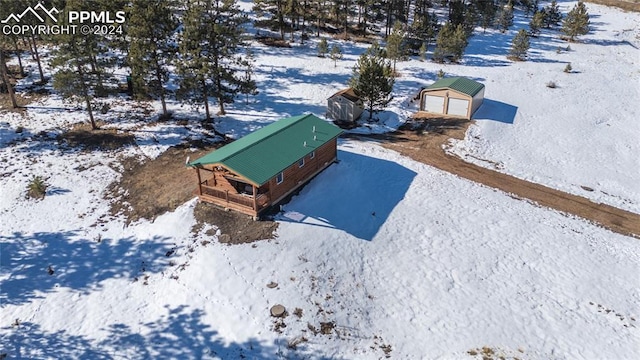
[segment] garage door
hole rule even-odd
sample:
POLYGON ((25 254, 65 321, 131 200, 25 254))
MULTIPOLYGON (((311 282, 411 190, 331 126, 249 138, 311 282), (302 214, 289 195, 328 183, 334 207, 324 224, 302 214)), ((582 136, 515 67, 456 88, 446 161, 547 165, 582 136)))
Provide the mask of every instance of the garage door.
POLYGON ((444 97, 430 95, 426 95, 425 98, 423 111, 438 113, 444 113, 444 97))
POLYGON ((466 117, 468 112, 469 102, 468 100, 449 98, 447 114, 452 115, 466 117))

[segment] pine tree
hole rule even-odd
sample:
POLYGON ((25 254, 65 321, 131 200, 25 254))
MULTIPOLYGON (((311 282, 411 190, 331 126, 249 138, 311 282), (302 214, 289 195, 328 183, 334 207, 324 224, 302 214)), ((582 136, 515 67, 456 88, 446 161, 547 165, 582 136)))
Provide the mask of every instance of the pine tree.
POLYGON ((254 0, 254 4, 253 9, 258 16, 265 16, 269 17, 268 22, 272 24, 279 29, 280 33, 281 39, 284 40, 284 36, 286 25, 285 17, 287 13, 287 0, 254 0))
POLYGON ((364 52, 367 54, 376 57, 387 58, 387 54, 385 49, 381 47, 379 43, 378 42, 374 40, 367 50, 364 52))
MULTIPOLYGON (((47 80, 44 75, 42 64, 38 48, 38 36, 33 32, 30 31, 23 36, 27 39, 32 55, 32 57, 36 62, 40 79, 40 84, 45 84, 47 80)), ((13 1, 13 12, 21 12, 28 6, 34 7, 41 1, 33 0, 27 0, 23 1, 13 1)), ((21 19, 21 25, 33 26, 37 26, 42 24, 35 16, 26 16, 21 19)), ((6 6, 4 3, 2 6, 6 6)))
POLYGON ((297 0, 285 0, 284 11, 285 17, 289 19, 290 27, 290 33, 291 41, 295 40, 294 39, 294 31, 300 27, 300 19, 305 17, 305 1, 297 0))
POLYGON ((426 57, 427 47, 425 42, 424 41, 419 49, 419 57, 420 61, 425 61, 426 59, 426 57))
POLYGON ((436 62, 443 62, 445 58, 450 58, 454 63, 461 59, 468 42, 466 34, 461 24, 454 28, 451 24, 446 23, 440 31, 436 40, 436 48, 433 57, 436 62))
POLYGON ((338 66, 337 65, 337 61, 341 59, 342 59, 343 55, 341 48, 338 45, 334 44, 331 49, 330 56, 330 57, 334 62, 334 67, 338 66))
POLYGON ((436 36, 439 27, 437 15, 434 13, 424 12, 424 13, 416 11, 414 15, 414 20, 410 27, 410 33, 412 38, 420 40, 426 47, 425 52, 433 40, 436 36))
POLYGON ((470 37, 475 29, 475 28, 480 21, 481 17, 480 11, 477 3, 473 2, 465 6, 464 17, 462 25, 467 37, 470 37))
POLYGON ((562 15, 559 10, 559 7, 556 1, 557 0, 553 0, 548 6, 544 8, 545 18, 544 24, 546 28, 550 28, 552 26, 557 26, 562 20, 562 15))
POLYGON ((172 63, 176 50, 175 46, 171 37, 178 24, 166 0, 133 0, 130 9, 127 21, 128 27, 127 32, 130 38, 129 62, 132 72, 132 80, 136 96, 151 96, 158 97, 161 101, 164 117, 168 116, 165 85, 168 79, 169 67, 172 63))
POLYGON ((353 71, 353 75, 348 84, 353 88, 355 92, 364 102, 369 113, 369 121, 371 121, 374 112, 382 109, 388 105, 392 98, 391 94, 395 79, 389 62, 383 58, 374 54, 377 50, 368 51, 361 55, 353 71))
POLYGON ((320 29, 325 25, 325 21, 327 17, 327 9, 326 2, 329 0, 309 0, 310 4, 309 5, 311 21, 315 21, 316 31, 316 36, 320 37, 320 29))
POLYGON ((524 12, 525 16, 529 16, 531 14, 535 14, 536 11, 537 13, 538 6, 537 2, 539 1, 537 0, 520 0, 520 4, 524 7, 524 12))
POLYGON ((14 47, 14 51, 16 55, 18 60, 19 70, 19 74, 21 77, 25 77, 26 75, 22 61, 22 52, 20 48, 19 49, 18 37, 15 35, 10 35, 11 40, 13 43, 14 47))
POLYGON ((541 27, 545 26, 544 25, 544 20, 545 16, 544 12, 540 11, 536 11, 538 12, 535 12, 531 19, 529 24, 531 37, 532 36, 536 37, 539 35, 541 27))
POLYGON ((387 57, 392 60, 393 65, 393 69, 394 75, 396 72, 396 63, 403 55, 403 50, 404 32, 402 23, 396 22, 391 33, 386 40, 386 49, 387 57))
POLYGON ((206 120, 210 122, 211 118, 208 100, 210 96, 218 100, 219 114, 224 115, 225 111, 224 105, 232 102, 239 89, 241 81, 237 75, 238 67, 242 60, 239 54, 242 43, 243 27, 247 20, 246 16, 239 8, 236 0, 190 0, 187 5, 183 20, 184 29, 180 41, 180 58, 177 64, 180 77, 180 88, 177 95, 181 98, 185 99, 193 104, 204 103, 205 107, 206 120))
POLYGON ((563 22, 561 32, 568 36, 569 36, 569 41, 573 41, 576 36, 588 34, 589 30, 589 15, 587 11, 586 7, 582 1, 579 1, 574 7, 567 15, 563 22))
POLYGON ((3 83, 8 93, 12 104, 12 108, 18 108, 17 100, 15 94, 14 90, 7 72, 5 49, 3 48, 3 44, 0 44, 0 76, 3 83))
MULTIPOLYGON (((100 95, 104 90, 101 83, 110 76, 105 70, 110 61, 106 54, 108 50, 104 43, 104 39, 94 34, 83 35, 79 33, 73 33, 56 35, 57 47, 53 52, 53 58, 49 64, 57 70, 53 78, 53 87, 66 99, 85 104, 93 130, 98 128, 93 113, 93 98, 100 95)), ((81 11, 91 11, 90 5, 81 0, 67 0, 67 7, 81 11)), ((63 25, 68 25, 66 17, 61 17, 57 23, 63 25)))
POLYGON ((496 16, 497 8, 493 0, 488 1, 479 1, 477 4, 480 20, 480 24, 483 28, 485 30, 493 24, 496 16))
POLYGON ((515 36, 512 41, 512 45, 509 54, 508 58, 519 61, 525 60, 530 46, 529 40, 529 36, 525 30, 521 29, 515 36))
POLYGON ((345 39, 348 38, 348 33, 349 17, 352 12, 351 8, 351 4, 353 0, 331 0, 331 19, 334 25, 342 29, 345 39))
MULTIPOLYGON (((8 72, 8 69, 6 64, 8 59, 8 50, 11 45, 11 40, 9 36, 3 35, 0 38, 0 80, 4 86, 10 98, 13 109, 18 107, 17 100, 14 91, 8 72)), ((10 7, 11 3, 7 4, 3 1, 0 7, 0 18, 5 19, 10 14, 14 11, 12 7, 10 7)))
POLYGON ((460 0, 448 0, 448 22, 455 27, 464 23, 465 11, 465 5, 464 1, 460 0))
POLYGON ((364 33, 366 32, 368 24, 373 23, 380 19, 381 15, 381 10, 383 6, 382 2, 375 0, 355 0, 358 10, 358 20, 357 27, 364 33))
MULTIPOLYGON (((102 37, 105 38, 107 47, 112 50, 111 53, 115 58, 110 62, 113 64, 119 66, 127 66, 129 57, 128 53, 130 49, 129 26, 130 24, 129 15, 126 15, 126 20, 124 24, 113 24, 116 31, 110 32, 111 33, 102 37)), ((129 9, 133 2, 132 0, 92 0, 92 8, 99 9, 106 12, 107 11, 114 15, 117 12, 129 9)), ((163 6, 168 8, 171 10, 175 10, 175 0, 167 0, 163 6)), ((158 23, 157 26, 163 26, 163 24, 158 23)), ((157 0, 152 1, 156 2, 157 0)))
POLYGON ((326 38, 323 38, 319 41, 318 46, 318 56, 321 57, 325 57, 329 50, 328 45, 326 38))
POLYGON ((257 85, 255 79, 253 79, 255 64, 255 57, 252 52, 251 48, 247 47, 245 51, 245 57, 241 62, 244 68, 244 75, 240 78, 239 92, 246 95, 245 100, 245 104, 248 104, 249 100, 249 95, 254 96, 258 94, 257 85))
POLYGON ((513 6, 510 0, 509 3, 501 8, 498 12, 495 19, 495 23, 497 28, 504 34, 513 24, 514 15, 513 10, 513 6))

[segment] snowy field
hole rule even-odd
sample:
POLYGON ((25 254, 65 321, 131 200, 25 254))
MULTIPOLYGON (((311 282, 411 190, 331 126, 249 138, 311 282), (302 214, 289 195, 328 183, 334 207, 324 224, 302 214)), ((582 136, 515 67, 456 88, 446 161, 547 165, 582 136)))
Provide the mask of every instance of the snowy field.
MULTIPOLYGON (((638 213, 640 209, 640 130, 640 76, 640 16, 636 13, 627 13, 594 4, 587 4, 591 17, 592 32, 582 38, 580 43, 569 43, 558 40, 556 32, 543 32, 539 38, 532 40, 529 62, 509 63, 503 58, 504 48, 496 54, 486 54, 486 43, 472 41, 468 53, 478 52, 465 59, 466 63, 491 66, 485 69, 477 66, 449 67, 450 71, 476 78, 486 84, 485 103, 474 116, 476 124, 470 127, 465 140, 455 144, 452 151, 468 161, 514 175, 524 179, 638 213), (574 71, 569 74, 562 72, 568 62, 574 71), (557 88, 551 89, 545 86, 550 81, 556 82, 557 88), (570 51, 556 51, 569 45, 570 51)), ((573 2, 561 3, 561 10, 566 13, 573 6, 573 2)))
MULTIPOLYGON (((156 157, 169 147, 203 135, 196 120, 203 115, 174 101, 168 104, 178 118, 192 119, 186 127, 169 122, 140 127, 141 119, 160 110, 157 103, 136 106, 122 99, 110 99, 111 111, 97 116, 117 129, 130 129, 136 145, 113 151, 79 151, 54 138, 70 125, 88 117, 53 95, 34 103, 24 114, 0 112, 0 352, 19 359, 375 359, 461 359, 486 347, 498 356, 523 359, 636 359, 640 341, 640 242, 555 211, 539 207, 406 158, 371 143, 340 140, 339 161, 317 177, 277 215, 277 239, 227 247, 202 230, 193 234, 195 199, 152 221, 143 220, 127 225, 124 218, 111 216, 102 192, 120 176, 122 158, 132 156, 156 157), (26 187, 33 175, 45 176, 50 186, 43 201, 26 200, 26 187), (271 305, 284 304, 290 316, 278 321, 268 315, 271 305)), ((419 87, 430 84, 441 67, 448 75, 469 76, 486 84, 486 99, 465 139, 452 145, 452 151, 470 161, 537 182, 636 212, 640 211, 639 34, 640 15, 588 4, 594 31, 568 51, 555 51, 568 45, 550 31, 533 41, 530 62, 507 62, 505 42, 516 32, 478 34, 472 38, 463 65, 443 65, 416 61, 400 62, 393 104, 383 115, 384 120, 358 131, 387 131, 396 127, 416 108, 410 101, 419 87), (566 62, 571 62, 576 73, 562 73, 566 62), (547 81, 556 81, 558 89, 546 88, 547 81)), ((256 45, 260 94, 247 105, 239 101, 215 125, 219 131, 238 137, 282 117, 308 112, 323 115, 327 97, 344 86, 364 44, 340 43, 346 56, 334 68, 332 60, 316 58, 314 42, 288 49, 274 49, 256 45)), ((32 76, 19 83, 18 92, 34 80, 32 76)), ((564 13, 574 3, 561 2, 564 13)))

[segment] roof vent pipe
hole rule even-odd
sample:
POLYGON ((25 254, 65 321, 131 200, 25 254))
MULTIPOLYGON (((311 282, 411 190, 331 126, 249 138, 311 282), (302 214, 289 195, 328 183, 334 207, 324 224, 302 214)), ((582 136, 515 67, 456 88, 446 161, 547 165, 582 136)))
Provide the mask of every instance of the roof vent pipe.
POLYGON ((307 143, 308 142, 304 141, 303 146, 306 147, 307 147, 307 143))
POLYGON ((316 126, 314 125, 312 129, 312 133, 313 131, 315 134, 316 130, 316 126))
POLYGON ((317 141, 317 136, 314 135, 314 141, 317 141))

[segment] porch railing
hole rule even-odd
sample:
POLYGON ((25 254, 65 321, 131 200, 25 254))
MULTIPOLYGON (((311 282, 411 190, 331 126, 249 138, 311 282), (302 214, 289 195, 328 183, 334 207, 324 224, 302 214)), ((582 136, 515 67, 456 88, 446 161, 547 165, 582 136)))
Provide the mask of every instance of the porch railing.
MULTIPOLYGON (((253 209, 254 207, 254 199, 252 195, 248 195, 236 194, 229 192, 229 190, 223 190, 203 184, 202 189, 203 194, 219 199, 225 202, 229 203, 229 202, 244 206, 253 209)), ((257 209, 255 210, 260 210, 268 205, 268 193, 262 193, 257 196, 256 201, 257 209)))

